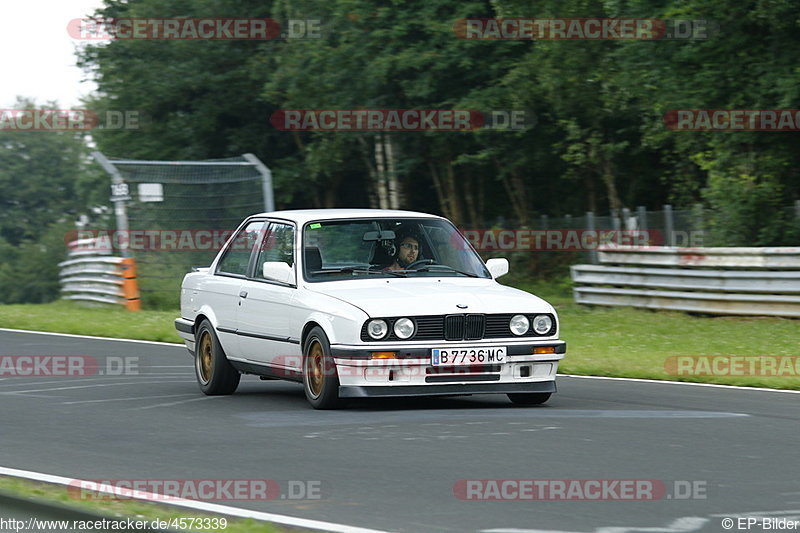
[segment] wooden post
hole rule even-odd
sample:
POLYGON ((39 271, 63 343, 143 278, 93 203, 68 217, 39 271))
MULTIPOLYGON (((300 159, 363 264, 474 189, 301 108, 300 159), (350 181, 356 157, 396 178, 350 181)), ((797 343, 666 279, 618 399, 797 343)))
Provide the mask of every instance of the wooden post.
MULTIPOLYGON (((586 229, 589 233, 593 233, 595 236, 595 243, 599 242, 599 238, 596 232, 594 213, 591 211, 587 211, 585 217, 586 215, 586 229)), ((589 255, 589 259, 592 264, 599 264, 598 257, 597 247, 596 245, 588 251, 589 255)))
POLYGON ((665 242, 666 246, 673 247, 675 246, 674 224, 672 208, 671 204, 667 204, 663 206, 664 213, 665 227, 666 238, 665 242))

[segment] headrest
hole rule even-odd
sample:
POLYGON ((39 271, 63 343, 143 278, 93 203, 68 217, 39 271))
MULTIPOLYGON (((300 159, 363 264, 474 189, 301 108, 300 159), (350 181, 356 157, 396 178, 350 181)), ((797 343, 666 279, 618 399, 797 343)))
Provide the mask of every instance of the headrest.
POLYGON ((304 258, 305 268, 307 272, 311 272, 315 271, 322 270, 322 260, 320 251, 318 247, 314 246, 309 246, 304 248, 304 258))

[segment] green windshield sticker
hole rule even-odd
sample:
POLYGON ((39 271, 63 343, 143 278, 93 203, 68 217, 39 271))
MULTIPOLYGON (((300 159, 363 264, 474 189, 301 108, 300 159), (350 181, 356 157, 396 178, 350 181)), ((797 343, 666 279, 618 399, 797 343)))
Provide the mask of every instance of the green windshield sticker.
POLYGON ((319 223, 313 223, 315 224, 310 224, 309 227, 311 229, 317 229, 321 227, 321 224, 319 223))

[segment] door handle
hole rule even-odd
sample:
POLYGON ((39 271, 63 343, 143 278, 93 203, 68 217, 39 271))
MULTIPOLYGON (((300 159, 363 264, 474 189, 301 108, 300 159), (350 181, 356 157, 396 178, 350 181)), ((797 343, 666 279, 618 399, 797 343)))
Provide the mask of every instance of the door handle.
POLYGON ((240 298, 247 298, 248 294, 248 292, 244 290, 241 290, 239 294, 240 298))

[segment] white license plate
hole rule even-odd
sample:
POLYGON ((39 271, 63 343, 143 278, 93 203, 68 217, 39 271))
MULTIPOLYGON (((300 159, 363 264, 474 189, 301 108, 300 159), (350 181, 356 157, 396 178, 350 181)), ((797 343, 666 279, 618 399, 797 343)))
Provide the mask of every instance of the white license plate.
POLYGON ((432 349, 431 356, 431 366, 437 366, 465 365, 482 364, 495 364, 504 363, 506 359, 506 347, 496 347, 466 348, 436 349, 432 349))

